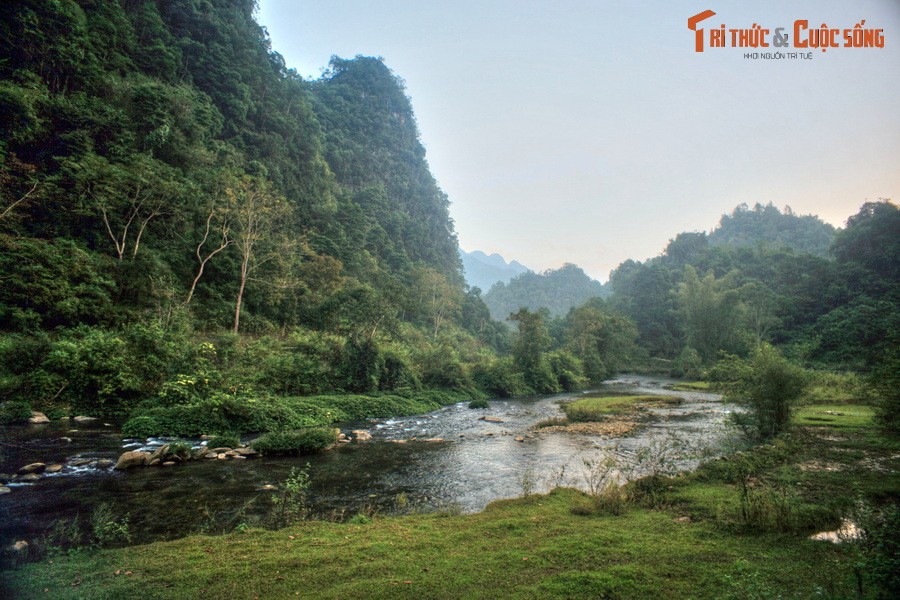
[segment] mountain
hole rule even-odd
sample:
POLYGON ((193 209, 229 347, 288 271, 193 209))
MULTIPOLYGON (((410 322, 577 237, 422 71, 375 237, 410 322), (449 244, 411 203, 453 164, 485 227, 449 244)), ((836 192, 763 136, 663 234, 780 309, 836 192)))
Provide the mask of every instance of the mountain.
POLYGON ((710 233, 709 240, 710 245, 751 246, 763 244, 776 248, 785 247, 822 257, 826 256, 835 236, 835 228, 813 215, 797 215, 788 207, 781 211, 771 203, 764 205, 758 203, 751 209, 745 204, 739 205, 729 214, 723 215, 717 228, 710 233))
POLYGON ((527 267, 514 260, 507 263, 503 257, 496 253, 488 255, 479 250, 468 253, 460 248, 459 253, 462 263, 466 283, 473 287, 477 287, 484 291, 489 290, 495 283, 500 282, 506 283, 515 276, 530 271, 527 267))
POLYGON ((591 298, 606 296, 606 290, 600 282, 593 280, 580 268, 573 264, 566 264, 561 268, 540 273, 526 272, 515 277, 507 283, 499 282, 492 287, 483 298, 495 320, 505 321, 509 315, 523 307, 533 311, 546 308, 552 316, 563 316, 572 308, 582 304, 591 298))

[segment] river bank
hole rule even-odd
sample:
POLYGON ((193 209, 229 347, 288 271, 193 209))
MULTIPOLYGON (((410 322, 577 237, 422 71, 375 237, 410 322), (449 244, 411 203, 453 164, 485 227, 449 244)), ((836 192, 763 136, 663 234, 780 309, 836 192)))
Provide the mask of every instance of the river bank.
MULTIPOLYGON (((586 488, 583 460, 596 460, 613 446, 627 454, 654 441, 676 436, 715 447, 726 434, 723 424, 729 410, 714 393, 668 391, 671 380, 630 375, 607 383, 603 391, 624 394, 662 393, 677 399, 678 403, 645 411, 639 417, 641 428, 627 437, 602 437, 535 430, 536 423, 563 417, 559 404, 585 394, 562 394, 490 401, 488 410, 472 410, 463 402, 422 415, 374 419, 340 424, 342 430, 365 429, 371 433, 371 442, 342 444, 324 453, 300 457, 265 457, 241 461, 198 460, 167 467, 140 468, 121 473, 97 461, 114 461, 126 450, 154 450, 172 438, 123 439, 116 427, 106 427, 100 422, 72 427, 69 422, 55 421, 48 425, 5 429, 3 438, 6 443, 1 472, 15 473, 22 466, 36 462, 65 464, 65 468, 31 483, 13 484, 11 493, 0 497, 6 516, 0 526, 0 539, 4 548, 18 541, 38 542, 55 522, 73 522, 87 531, 92 513, 100 504, 108 503, 116 519, 128 518, 133 543, 167 540, 206 530, 219 531, 234 518, 252 524, 264 517, 270 503, 269 491, 296 469, 309 466, 310 485, 308 501, 312 514, 320 518, 338 519, 361 512, 389 514, 443 510, 470 512, 481 510, 494 500, 520 496, 525 483, 534 492, 547 492, 554 484, 586 488)), ((695 468, 699 457, 685 453, 679 458, 682 469, 695 468)), ((205 442, 198 437, 182 440, 195 447, 205 442)))

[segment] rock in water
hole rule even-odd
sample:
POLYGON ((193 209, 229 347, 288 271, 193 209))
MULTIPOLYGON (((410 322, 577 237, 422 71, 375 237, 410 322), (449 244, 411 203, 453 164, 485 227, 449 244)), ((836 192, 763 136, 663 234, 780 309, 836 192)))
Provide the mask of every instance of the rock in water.
POLYGON ((10 488, 6 486, 0 486, 0 495, 11 493, 11 488, 10 488))
POLYGON ((30 424, 46 424, 50 423, 49 418, 43 413, 35 411, 32 411, 31 416, 28 420, 30 424))
POLYGON ((355 441, 359 442, 372 441, 372 436, 370 432, 365 430, 354 430, 350 432, 355 436, 355 441))
POLYGON ((122 454, 116 463, 115 469, 124 470, 132 467, 143 466, 148 460, 151 455, 149 452, 141 451, 130 451, 122 454))
POLYGON ((480 420, 491 423, 502 423, 504 422, 501 418, 492 416, 483 416, 478 418, 480 420))
POLYGON ((26 474, 43 472, 46 468, 46 465, 43 463, 37 462, 39 463, 32 463, 22 467, 18 470, 18 474, 22 475, 26 474))
POLYGON ((60 472, 63 468, 63 466, 59 464, 53 464, 48 466, 47 466, 45 470, 46 473, 56 473, 60 472))
POLYGON ((79 416, 75 416, 73 420, 77 423, 84 424, 91 423, 98 420, 98 418, 80 415, 79 416))

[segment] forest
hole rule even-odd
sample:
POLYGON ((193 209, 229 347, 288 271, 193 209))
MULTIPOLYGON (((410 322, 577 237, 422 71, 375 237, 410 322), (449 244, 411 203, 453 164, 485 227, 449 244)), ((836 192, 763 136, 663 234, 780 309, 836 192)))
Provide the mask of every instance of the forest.
POLYGON ((0 39, 5 60, 0 65, 0 179, 0 260, 5 282, 0 293, 0 393, 5 421, 21 420, 33 409, 52 415, 82 413, 129 419, 134 433, 174 434, 302 428, 341 419, 420 411, 460 399, 581 389, 621 371, 651 364, 665 372, 698 377, 724 355, 746 356, 761 343, 772 343, 801 365, 879 373, 897 372, 899 210, 891 201, 866 202, 842 229, 768 205, 739 206, 710 233, 679 233, 656 258, 621 263, 602 288, 573 264, 545 274, 525 273, 485 294, 464 284, 447 198, 430 172, 404 83, 377 57, 334 58, 322 78, 306 81, 285 65, 253 18, 254 2, 167 2, 5 2, 0 39))

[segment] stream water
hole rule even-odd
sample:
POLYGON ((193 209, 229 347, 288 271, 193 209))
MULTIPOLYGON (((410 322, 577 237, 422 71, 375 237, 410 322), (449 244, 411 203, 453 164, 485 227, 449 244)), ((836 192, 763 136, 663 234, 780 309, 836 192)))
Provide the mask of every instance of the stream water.
MULTIPOLYGON (((39 426, 0 428, 0 472, 13 473, 26 463, 68 461, 61 473, 49 474, 32 483, 9 483, 12 492, 0 495, 0 548, 19 540, 38 539, 54 521, 77 518, 84 527, 97 506, 107 502, 118 516, 128 515, 133 543, 180 537, 226 520, 245 507, 244 520, 263 514, 271 503, 262 486, 283 481, 294 467, 309 465, 311 510, 320 516, 352 515, 362 510, 392 511, 441 509, 478 511, 495 499, 520 496, 525 486, 540 492, 555 484, 585 487, 584 463, 612 447, 624 454, 673 435, 691 445, 715 449, 727 436, 723 423, 731 407, 722 404, 718 395, 665 389, 673 380, 628 375, 603 385, 602 392, 678 396, 682 403, 644 411, 638 431, 619 439, 531 429, 536 422, 563 415, 558 404, 581 394, 566 394, 491 401, 488 410, 472 410, 464 403, 448 406, 429 414, 340 425, 343 430, 366 429, 374 436, 371 442, 345 444, 313 456, 294 458, 267 457, 241 461, 197 460, 171 467, 145 467, 122 472, 94 466, 70 466, 79 459, 116 459, 124 450, 161 444, 164 440, 123 440, 117 429, 101 424, 76 426, 66 420, 39 426), (478 419, 484 414, 503 419, 499 424, 478 419), (421 440, 442 437, 439 442, 421 440)), ((690 452, 677 458, 681 468, 693 468, 699 458, 690 452)))

